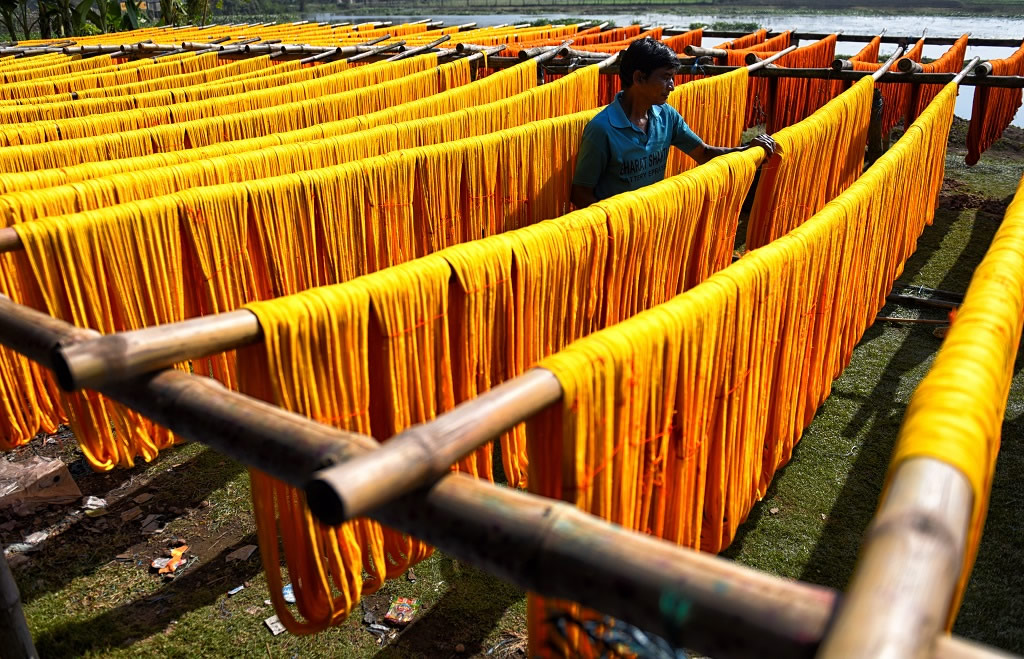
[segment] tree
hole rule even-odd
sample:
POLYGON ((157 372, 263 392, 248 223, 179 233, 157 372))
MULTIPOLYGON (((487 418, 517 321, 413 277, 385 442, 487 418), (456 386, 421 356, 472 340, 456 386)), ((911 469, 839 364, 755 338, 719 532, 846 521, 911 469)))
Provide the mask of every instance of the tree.
POLYGON ((18 39, 16 25, 17 0, 0 0, 0 21, 8 32, 12 42, 16 42, 18 39))

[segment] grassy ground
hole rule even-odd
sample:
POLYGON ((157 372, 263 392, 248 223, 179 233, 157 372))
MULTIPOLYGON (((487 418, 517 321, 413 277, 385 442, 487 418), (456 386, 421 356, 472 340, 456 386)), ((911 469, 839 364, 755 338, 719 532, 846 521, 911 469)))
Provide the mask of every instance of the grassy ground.
MULTIPOLYGON (((40 439, 6 457, 19 460, 34 453, 63 456, 84 494, 108 498, 110 513, 100 518, 84 518, 76 507, 51 508, 27 517, 0 518, 0 543, 10 544, 46 527, 55 531, 35 552, 12 559, 30 625, 42 656, 176 657, 181 656, 357 657, 454 656, 523 656, 526 602, 521 592, 440 554, 415 567, 415 581, 399 578, 365 600, 345 624, 314 637, 272 636, 262 621, 273 614, 257 552, 247 561, 227 562, 226 555, 255 541, 247 475, 242 467, 196 444, 166 452, 155 463, 130 470, 97 475, 86 468, 72 438, 66 434, 40 439), (365 621, 381 617, 395 596, 419 597, 423 606, 416 622, 380 645, 365 621), (170 582, 150 573, 148 563, 165 551, 171 536, 190 544, 188 565, 170 582), (143 536, 139 518, 122 522, 121 514, 136 506, 169 522, 162 534, 143 536), (153 499, 138 505, 132 499, 149 492, 153 499), (241 584, 246 588, 232 597, 226 592, 241 584)), ((878 324, 869 330, 799 445, 791 463, 779 473, 765 500, 755 506, 726 557, 773 573, 842 588, 850 575, 863 531, 875 509, 893 443, 909 395, 926 371, 940 343, 928 327, 878 324)), ((995 231, 1024 167, 1024 131, 1014 130, 972 170, 962 166, 964 124, 958 123, 952 139, 945 184, 934 226, 927 229, 900 282, 962 292, 995 231)), ((1010 651, 1024 652, 1024 573, 1024 541, 1019 514, 1024 498, 1015 481, 1024 470, 1024 377, 1018 374, 1008 408, 984 541, 955 632, 1010 651)), ((891 307, 882 314, 942 317, 938 311, 891 307)))

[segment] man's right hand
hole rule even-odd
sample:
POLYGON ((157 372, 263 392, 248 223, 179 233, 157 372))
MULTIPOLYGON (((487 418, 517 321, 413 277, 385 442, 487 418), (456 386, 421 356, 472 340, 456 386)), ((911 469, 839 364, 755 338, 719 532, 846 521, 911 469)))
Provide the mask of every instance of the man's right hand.
POLYGON ((767 159, 768 158, 772 157, 777 149, 781 153, 778 145, 770 135, 766 134, 762 134, 752 139, 748 146, 760 146, 765 150, 767 159))

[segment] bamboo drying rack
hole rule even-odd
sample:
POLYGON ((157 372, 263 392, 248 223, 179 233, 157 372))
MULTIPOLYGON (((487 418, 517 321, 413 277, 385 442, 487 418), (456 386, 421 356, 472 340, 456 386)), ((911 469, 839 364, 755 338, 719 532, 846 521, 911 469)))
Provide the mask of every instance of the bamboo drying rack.
MULTIPOLYGON (((845 656, 867 655, 959 657, 996 655, 991 651, 948 636, 942 631, 963 554, 972 503, 970 487, 961 473, 938 460, 919 458, 908 460, 897 470, 867 536, 848 596, 842 603, 833 590, 774 577, 609 524, 563 503, 500 487, 448 471, 459 458, 562 398, 562 389, 552 373, 537 367, 422 425, 408 429, 383 446, 368 437, 330 427, 226 389, 211 379, 164 368, 180 361, 214 354, 262 340, 256 316, 243 310, 102 337, 0 297, 0 343, 53 370, 64 389, 93 388, 188 439, 199 442, 292 485, 305 488, 314 513, 329 524, 364 514, 429 542, 504 579, 545 596, 576 601, 698 651, 727 656, 845 656), (669 618, 657 605, 665 601, 689 602, 691 615, 682 620, 669 618), (629 592, 614 592, 593 576, 612 575, 629 592)), ((0 557, 0 643, 32 656, 15 584, 0 557)), ((938 82, 937 75, 961 82, 980 61, 976 57, 958 74, 888 73, 899 52, 874 73, 827 70, 829 78, 854 80, 868 74, 881 81, 938 82)), ((351 54, 342 48, 313 51, 312 47, 249 43, 239 47, 246 53, 263 51, 323 58, 351 54)), ((821 70, 777 69, 769 65, 794 47, 747 66, 752 74, 773 77, 822 77, 821 70)), ((532 53, 540 62, 571 54, 568 42, 532 53)), ((0 229, 0 252, 20 248, 16 233, 0 229)), ((366 43, 353 57, 374 56, 397 47, 366 43)), ((228 47, 213 43, 183 43, 173 49, 201 51, 228 47)), ((1007 87, 1022 82, 1001 80, 980 71, 974 76, 1007 87)), ((443 38, 397 57, 434 49, 443 38)), ((503 46, 469 55, 476 59, 499 51, 503 46)), ((613 67, 616 57, 600 60, 601 69, 613 67)))

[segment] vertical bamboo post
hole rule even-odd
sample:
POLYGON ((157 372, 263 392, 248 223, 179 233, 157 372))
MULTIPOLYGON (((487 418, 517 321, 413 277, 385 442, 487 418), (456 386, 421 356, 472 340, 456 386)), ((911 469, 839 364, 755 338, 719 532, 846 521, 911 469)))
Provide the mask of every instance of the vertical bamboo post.
POLYGON ((26 621, 18 589, 6 559, 2 546, 0 546, 0 650, 4 659, 38 659, 38 654, 34 646, 33 640, 26 621))
POLYGON ((876 88, 873 91, 873 95, 868 133, 867 165, 869 166, 879 158, 883 154, 882 125, 882 120, 884 105, 884 100, 880 90, 876 88))
POLYGON ((904 461, 894 473, 880 506, 866 534, 856 569, 832 627, 818 655, 824 659, 862 657, 885 659, 927 657, 934 649, 935 638, 943 632, 953 594, 961 572, 967 533, 972 511, 973 495, 966 477, 952 466, 931 458, 912 458, 904 461))

